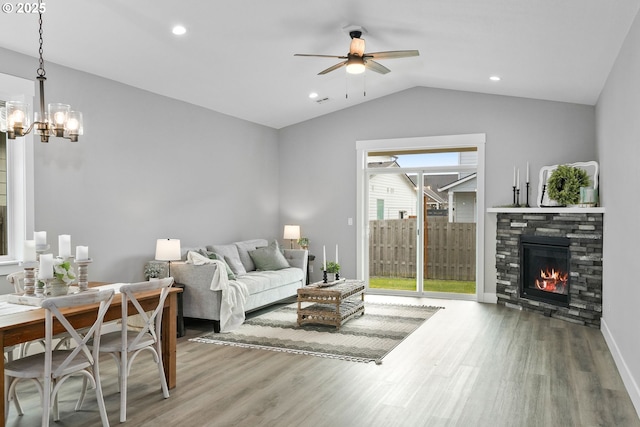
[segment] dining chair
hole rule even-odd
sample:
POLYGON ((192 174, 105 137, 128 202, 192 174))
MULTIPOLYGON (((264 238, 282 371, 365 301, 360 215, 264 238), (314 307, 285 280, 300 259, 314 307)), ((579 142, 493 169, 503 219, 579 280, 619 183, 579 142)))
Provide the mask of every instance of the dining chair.
MULTIPOLYGON (((24 294, 24 276, 25 278, 24 270, 8 274, 5 279, 14 287, 14 292, 17 294, 24 294)), ((70 341, 68 335, 61 333, 53 337, 53 339, 59 340, 54 349, 58 349, 63 345, 69 348, 70 341)), ((34 341, 28 341, 30 342, 21 343, 18 348, 19 349, 18 353, 19 357, 24 357, 26 356, 30 346, 34 341)), ((8 355, 7 359, 12 360, 13 351, 8 355)), ((43 347, 44 347, 44 340, 38 340, 43 347)), ((7 352, 7 348, 5 348, 5 352, 7 352)))
POLYGON ((127 384, 127 379, 131 372, 132 365, 136 357, 143 351, 148 351, 152 353, 153 359, 157 366, 164 398, 169 398, 169 393, 162 360, 161 337, 161 328, 164 303, 169 293, 169 289, 173 283, 173 277, 163 279, 122 285, 120 289, 122 296, 122 330, 104 334, 99 345, 100 352, 110 354, 114 359, 118 367, 120 396, 120 422, 126 422, 127 384), (159 301, 155 309, 149 313, 145 311, 136 297, 137 293, 156 290, 161 289, 159 301), (128 311, 130 306, 134 308, 131 315, 139 315, 141 320, 140 327, 134 329, 128 326, 127 319, 130 315, 128 311))
MULTIPOLYGON (((5 365, 5 419, 7 419, 9 398, 18 399, 14 389, 19 380, 31 380, 36 386, 41 396, 42 418, 41 426, 49 426, 51 411, 55 421, 59 421, 58 396, 61 387, 72 375, 83 375, 82 400, 84 397, 85 385, 88 380, 94 389, 103 426, 109 426, 101 385, 99 371, 99 356, 98 347, 89 348, 88 341, 92 340, 95 345, 99 347, 103 319, 113 298, 114 291, 110 290, 87 292, 43 299, 40 305, 45 311, 45 351, 15 360, 5 365), (99 304, 95 319, 85 335, 81 334, 71 324, 61 309, 90 304, 99 304), (53 341, 54 320, 64 327, 74 345, 73 349, 54 349, 53 341)), ((80 398, 75 409, 79 410, 81 402, 80 398)))

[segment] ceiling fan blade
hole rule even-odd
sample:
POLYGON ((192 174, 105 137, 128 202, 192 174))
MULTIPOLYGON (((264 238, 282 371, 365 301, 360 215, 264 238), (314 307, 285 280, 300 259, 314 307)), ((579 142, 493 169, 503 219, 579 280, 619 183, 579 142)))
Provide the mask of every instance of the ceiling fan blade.
POLYGON ((364 39, 357 38, 353 38, 351 41, 349 54, 352 55, 356 55, 360 57, 364 56, 365 47, 365 43, 364 39))
POLYGON ((344 61, 326 69, 318 73, 318 75, 323 75, 340 68, 346 65, 348 61, 344 61))
POLYGON ((400 51, 389 51, 368 53, 364 54, 365 58, 371 58, 379 60, 382 59, 390 59, 410 57, 419 56, 419 50, 402 50, 400 51))
POLYGON ((334 58, 342 59, 346 59, 348 57, 344 56, 330 55, 308 54, 294 54, 294 56, 314 57, 334 58))
POLYGON ((372 60, 367 60, 365 63, 365 67, 371 70, 372 71, 382 74, 386 74, 390 72, 390 69, 389 69, 381 64, 372 60))

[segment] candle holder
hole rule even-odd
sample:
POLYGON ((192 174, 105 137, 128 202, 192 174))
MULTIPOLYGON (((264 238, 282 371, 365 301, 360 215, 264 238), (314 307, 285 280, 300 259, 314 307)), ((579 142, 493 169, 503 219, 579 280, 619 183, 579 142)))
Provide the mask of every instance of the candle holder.
POLYGON ((36 247, 36 251, 39 261, 39 256, 44 253, 48 251, 50 249, 50 245, 46 244, 47 245, 37 245, 36 247))
POLYGON ((336 272, 335 275, 335 279, 337 282, 340 278, 339 272, 336 272))
POLYGON ((328 282, 327 271, 325 270, 323 270, 323 283, 327 283, 328 282))
POLYGON ((530 207, 529 202, 529 196, 530 184, 527 180, 526 185, 526 205, 525 205, 527 208, 530 207))
POLYGON ((44 286, 42 287, 37 284, 36 285, 35 292, 35 296, 40 297, 46 297, 50 295, 51 291, 51 283, 53 279, 51 278, 39 278, 38 281, 44 283, 44 286))
POLYGON ((516 203, 516 186, 514 186, 516 185, 512 186, 513 192, 513 203, 512 203, 515 207, 516 203))
POLYGON ((520 207, 520 188, 516 189, 516 201, 515 205, 516 207, 520 207))
POLYGON ((78 286, 79 292, 84 292, 88 290, 88 264, 92 263, 92 259, 88 259, 84 260, 74 260, 78 267, 78 286))
POLYGON ((38 265, 38 263, 34 261, 30 262, 22 262, 19 264, 23 267, 24 273, 24 282, 23 284, 24 296, 33 296, 35 292, 35 283, 36 285, 35 271, 38 265))

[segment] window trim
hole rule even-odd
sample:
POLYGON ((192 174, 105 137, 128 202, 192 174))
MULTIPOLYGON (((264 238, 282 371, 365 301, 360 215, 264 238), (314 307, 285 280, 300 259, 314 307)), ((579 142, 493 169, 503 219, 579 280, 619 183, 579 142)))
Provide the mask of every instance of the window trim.
MULTIPOLYGON (((9 226, 7 230, 8 240, 8 254, 0 257, 0 276, 17 270, 16 267, 23 255, 24 241, 33 233, 35 220, 34 209, 34 155, 33 132, 25 136, 7 141, 7 197, 9 226)), ((0 73, 0 99, 7 101, 12 100, 26 102, 32 105, 35 93, 35 81, 0 73)))

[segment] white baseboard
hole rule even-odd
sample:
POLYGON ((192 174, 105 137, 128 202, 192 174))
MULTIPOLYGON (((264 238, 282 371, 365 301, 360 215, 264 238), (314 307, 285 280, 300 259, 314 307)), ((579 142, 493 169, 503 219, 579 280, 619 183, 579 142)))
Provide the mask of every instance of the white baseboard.
POLYGON ((481 294, 482 300, 479 302, 487 303, 497 304, 497 295, 494 293, 485 293, 481 294))
POLYGON ((601 331, 608 346, 621 377, 638 415, 640 418, 640 388, 630 371, 608 327, 603 317, 601 320, 601 331))

